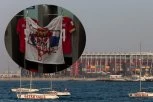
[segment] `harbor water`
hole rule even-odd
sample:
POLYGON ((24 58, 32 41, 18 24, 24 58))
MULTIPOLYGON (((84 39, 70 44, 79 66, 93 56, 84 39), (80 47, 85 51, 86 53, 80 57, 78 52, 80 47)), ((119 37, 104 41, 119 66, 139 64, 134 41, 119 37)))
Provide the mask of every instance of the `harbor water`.
MULTIPOLYGON (((133 92, 139 91, 139 82, 113 82, 95 81, 77 81, 72 80, 68 81, 53 81, 52 86, 54 90, 63 90, 66 88, 71 92, 71 96, 60 96, 60 98, 59 99, 51 100, 33 100, 17 99, 16 94, 16 93, 11 92, 10 89, 13 88, 19 87, 19 81, 0 81, 0 102, 153 102, 153 98, 132 98, 128 97, 128 93, 133 92)), ((33 81, 33 85, 32 86, 36 88, 43 88, 50 87, 50 81, 33 81)), ((153 82, 143 82, 141 87, 148 88, 153 86, 153 82)), ((22 85, 30 84, 29 83, 29 81, 22 81, 22 85)), ((46 91, 42 89, 41 92, 45 92, 46 91)), ((153 92, 153 89, 150 89, 148 90, 153 92)))

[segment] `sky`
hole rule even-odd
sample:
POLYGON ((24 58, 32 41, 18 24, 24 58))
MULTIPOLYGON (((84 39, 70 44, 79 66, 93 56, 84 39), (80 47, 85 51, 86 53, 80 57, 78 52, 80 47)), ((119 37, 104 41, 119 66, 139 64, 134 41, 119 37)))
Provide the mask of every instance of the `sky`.
POLYGON ((0 7, 0 14, 1 12, 0 22, 0 73, 6 71, 10 66, 10 70, 18 70, 18 66, 9 56, 5 48, 4 39, 5 32, 7 25, 16 13, 30 6, 41 4, 48 4, 53 5, 60 6, 70 11, 77 16, 83 25, 86 33, 86 44, 85 51, 92 52, 113 52, 111 51, 132 52, 139 51, 139 44, 141 40, 142 46, 142 51, 151 51, 153 52, 153 20, 153 0, 1 0, 0 7))

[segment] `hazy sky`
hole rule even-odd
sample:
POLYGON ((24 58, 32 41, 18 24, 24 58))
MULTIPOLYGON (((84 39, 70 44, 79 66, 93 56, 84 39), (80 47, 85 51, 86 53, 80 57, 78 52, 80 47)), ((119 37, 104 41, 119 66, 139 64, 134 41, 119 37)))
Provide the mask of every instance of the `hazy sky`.
POLYGON ((8 68, 8 62, 12 69, 17 70, 17 66, 9 57, 6 51, 4 43, 4 36, 6 27, 9 22, 15 14, 24 9, 28 7, 33 5, 44 4, 51 4, 55 5, 60 6, 70 11, 78 17, 82 23, 85 29, 87 38, 86 47, 86 51, 94 52, 113 51, 127 51, 125 52, 134 51, 138 51, 139 49, 139 43, 141 40, 142 44, 142 50, 145 51, 153 51, 153 0, 1 0, 0 7, 0 11, 1 15, 0 20, 0 47, 1 45, 0 54, 0 72, 2 72, 8 68))

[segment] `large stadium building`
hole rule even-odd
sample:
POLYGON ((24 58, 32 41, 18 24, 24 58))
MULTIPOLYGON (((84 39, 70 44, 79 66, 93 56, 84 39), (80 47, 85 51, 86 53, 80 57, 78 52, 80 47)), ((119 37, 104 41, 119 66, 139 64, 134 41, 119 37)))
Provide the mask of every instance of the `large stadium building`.
POLYGON ((125 52, 127 53, 121 52, 111 52, 93 53, 85 52, 87 53, 83 53, 79 60, 74 64, 72 66, 69 70, 71 75, 78 76, 82 74, 91 74, 96 73, 94 74, 103 73, 116 74, 120 74, 124 76, 135 75, 135 74, 139 74, 140 70, 140 67, 141 65, 142 75, 146 75, 148 76, 152 74, 153 72, 152 63, 153 65, 153 53, 151 52, 125 52))

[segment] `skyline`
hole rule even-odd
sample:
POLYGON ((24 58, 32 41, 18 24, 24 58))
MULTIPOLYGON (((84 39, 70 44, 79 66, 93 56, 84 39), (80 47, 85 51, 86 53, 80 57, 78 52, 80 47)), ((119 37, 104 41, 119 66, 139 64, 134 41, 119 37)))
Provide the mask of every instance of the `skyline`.
POLYGON ((1 44, 0 43, 1 48, 0 53, 1 58, 0 59, 0 72, 3 71, 10 66, 14 69, 17 70, 18 66, 11 59, 8 55, 5 48, 4 41, 4 36, 7 25, 15 14, 24 9, 28 7, 33 5, 44 4, 51 4, 55 5, 60 6, 70 11, 77 16, 82 23, 85 29, 86 33, 86 42, 85 53, 86 51, 93 52, 105 52, 109 51, 111 52, 115 51, 128 52, 138 52, 139 50, 139 46, 140 40, 142 43, 142 51, 149 51, 153 52, 153 48, 152 46, 153 42, 152 37, 153 39, 153 1, 149 0, 146 1, 142 0, 109 0, 111 1, 103 0, 91 1, 83 0, 85 1, 77 0, 78 1, 72 0, 61 1, 53 0, 48 0, 38 1, 34 0, 28 1, 24 1, 16 0, 12 2, 8 0, 3 0, 0 7, 1 17, 0 22, 1 22, 0 26, 1 28, 0 32, 1 44), (87 2, 88 2, 88 6, 85 6, 87 2), (9 7, 7 6, 10 5, 9 7))

